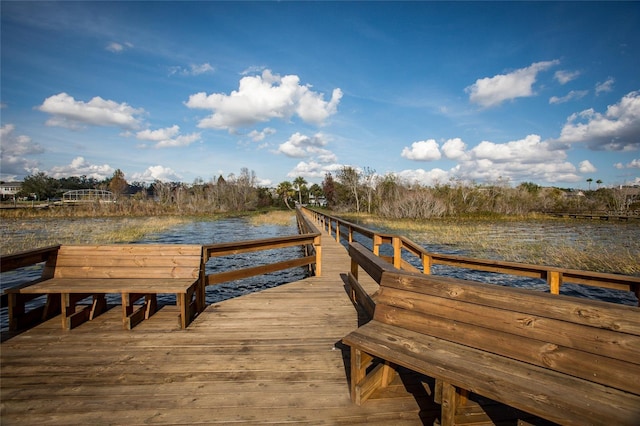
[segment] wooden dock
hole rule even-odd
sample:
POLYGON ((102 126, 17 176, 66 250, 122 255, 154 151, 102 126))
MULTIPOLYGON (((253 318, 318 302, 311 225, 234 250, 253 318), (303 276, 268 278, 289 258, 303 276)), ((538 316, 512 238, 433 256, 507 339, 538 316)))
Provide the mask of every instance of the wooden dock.
MULTIPOLYGON (((61 330, 59 316, 1 343, 0 421, 2 425, 168 424, 287 424, 433 424, 440 407, 430 402, 431 387, 409 377, 398 380, 362 407, 352 404, 349 393, 348 366, 349 351, 338 342, 359 325, 358 313, 345 290, 345 275, 350 269, 349 256, 343 247, 325 234, 322 238, 323 275, 211 305, 185 330, 179 329, 176 306, 164 306, 151 318, 130 331, 123 330, 119 306, 71 331, 61 330)), ((375 292, 377 284, 364 281, 366 291, 375 292)))

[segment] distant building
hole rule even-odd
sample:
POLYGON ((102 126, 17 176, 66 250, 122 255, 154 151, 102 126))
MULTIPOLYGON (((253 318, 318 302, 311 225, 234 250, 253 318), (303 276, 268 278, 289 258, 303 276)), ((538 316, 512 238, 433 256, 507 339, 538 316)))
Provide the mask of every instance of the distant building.
POLYGON ((13 198, 21 190, 22 186, 22 182, 0 182, 0 195, 3 199, 6 198, 13 198))

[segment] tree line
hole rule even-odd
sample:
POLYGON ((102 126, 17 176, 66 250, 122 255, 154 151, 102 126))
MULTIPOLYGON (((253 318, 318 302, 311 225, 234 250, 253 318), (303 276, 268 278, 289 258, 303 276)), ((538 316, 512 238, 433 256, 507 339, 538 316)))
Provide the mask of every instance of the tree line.
POLYGON ((221 175, 208 181, 198 178, 191 184, 179 182, 127 182, 124 173, 118 168, 110 178, 99 180, 84 176, 55 179, 42 172, 25 177, 19 196, 40 200, 60 199, 65 191, 84 189, 101 189, 111 191, 116 197, 120 209, 141 210, 143 206, 159 211, 198 214, 202 213, 239 212, 273 207, 292 209, 296 203, 317 205, 339 212, 365 212, 391 219, 409 218, 418 219, 445 217, 489 215, 524 215, 535 212, 568 211, 572 212, 609 211, 624 211, 640 209, 640 199, 637 188, 601 188, 598 180, 598 189, 582 191, 552 187, 543 187, 531 182, 525 182, 513 187, 507 179, 499 179, 494 182, 482 184, 455 179, 429 186, 405 181, 392 172, 381 176, 368 166, 361 169, 345 166, 334 174, 326 173, 321 184, 310 184, 301 176, 291 181, 283 181, 273 188, 259 186, 255 173, 243 167, 239 174, 229 174, 226 178, 221 175))

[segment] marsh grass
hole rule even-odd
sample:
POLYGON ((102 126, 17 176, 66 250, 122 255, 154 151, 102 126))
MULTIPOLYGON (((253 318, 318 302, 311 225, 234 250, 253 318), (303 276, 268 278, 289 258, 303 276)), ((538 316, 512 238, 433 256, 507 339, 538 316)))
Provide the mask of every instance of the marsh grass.
POLYGON ((27 250, 59 244, 99 244, 135 242, 148 235, 161 232, 188 222, 193 219, 174 216, 163 216, 159 217, 137 217, 119 218, 113 217, 91 218, 52 218, 4 219, 0 225, 0 234, 2 241, 0 248, 0 254, 4 255, 27 250))
POLYGON ((441 219, 425 221, 403 220, 385 220, 369 215, 341 215, 344 219, 369 227, 403 235, 418 243, 431 246, 444 246, 453 247, 474 257, 560 267, 564 268, 630 275, 640 275, 640 227, 635 224, 601 224, 593 222, 577 222, 573 219, 544 218, 540 216, 521 218, 480 218, 456 220, 452 219, 441 219), (602 232, 591 232, 599 226, 608 226, 602 232), (558 229, 574 230, 559 234, 558 229), (536 234, 532 229, 542 229, 536 234), (612 226, 615 232, 609 232, 612 226))
POLYGON ((270 225, 289 226, 295 223, 295 212, 290 210, 274 210, 259 214, 252 215, 249 220, 250 223, 255 226, 270 225))

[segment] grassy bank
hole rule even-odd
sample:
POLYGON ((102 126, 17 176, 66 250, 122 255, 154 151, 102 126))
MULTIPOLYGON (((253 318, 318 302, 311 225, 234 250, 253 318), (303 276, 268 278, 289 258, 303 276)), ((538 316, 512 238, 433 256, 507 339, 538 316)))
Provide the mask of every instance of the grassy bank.
MULTIPOLYGON (((4 255, 57 244, 94 244, 125 243, 138 241, 147 236, 163 232, 172 228, 197 220, 215 220, 230 217, 229 215, 185 216, 170 215, 152 216, 92 216, 81 210, 76 211, 76 216, 70 216, 67 210, 62 210, 63 215, 55 215, 55 211, 32 211, 25 215, 21 212, 4 212, 0 228, 0 237, 2 241, 0 248, 0 255, 4 255)), ((265 212, 250 212, 240 215, 230 215, 234 217, 245 216, 253 226, 272 225, 290 226, 295 224, 295 212, 274 210, 265 212)))
POLYGON ((2 242, 0 249, 0 254, 4 255, 36 248, 59 244, 98 244, 134 242, 148 235, 161 232, 190 221, 191 219, 172 216, 165 216, 161 217, 104 218, 72 218, 4 219, 0 227, 2 242))
POLYGON ((456 219, 443 219, 419 221, 411 220, 386 220, 370 215, 359 214, 355 215, 340 215, 345 219, 368 227, 387 230, 392 233, 400 234, 422 244, 454 247, 474 257, 553 266, 565 268, 631 275, 640 275, 640 228, 637 224, 619 223, 582 222, 571 219, 560 219, 537 216, 523 217, 456 219), (607 235, 607 232, 591 232, 592 228, 603 227, 614 227, 615 235, 607 235), (577 231, 565 234, 557 234, 556 229, 565 227, 577 231), (535 226, 540 229, 548 228, 548 232, 533 234, 528 231, 535 226))

